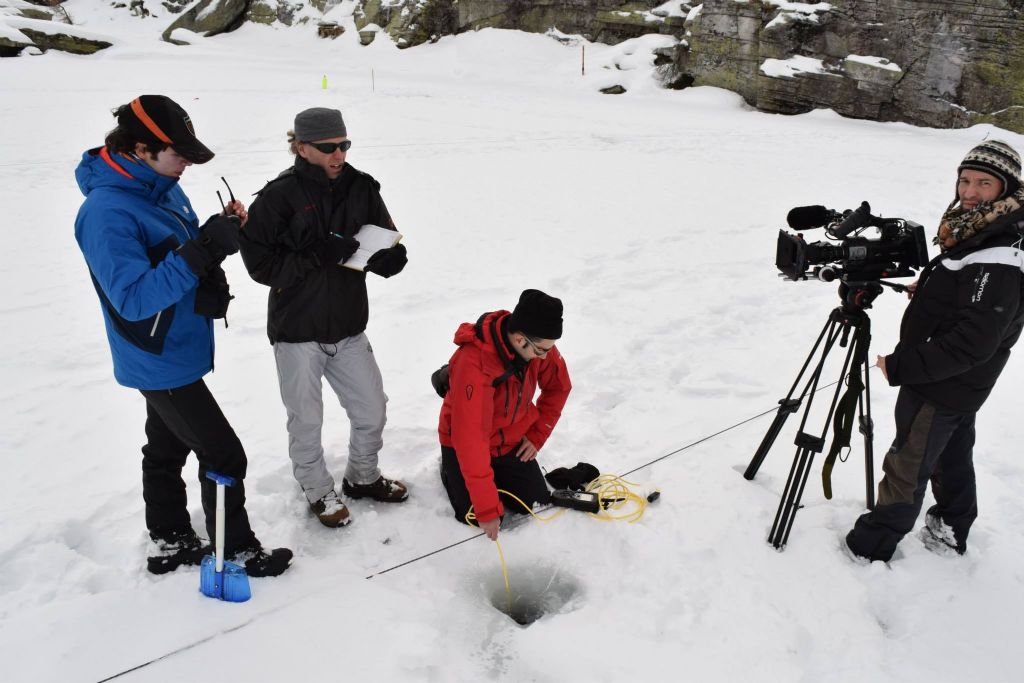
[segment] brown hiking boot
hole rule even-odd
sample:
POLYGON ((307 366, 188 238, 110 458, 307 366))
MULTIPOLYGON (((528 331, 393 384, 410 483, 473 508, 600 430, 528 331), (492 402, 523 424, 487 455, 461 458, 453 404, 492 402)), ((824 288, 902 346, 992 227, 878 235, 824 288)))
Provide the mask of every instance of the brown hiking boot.
POLYGON ((374 482, 370 484, 351 484, 347 479, 343 479, 342 489, 344 494, 355 499, 367 497, 380 502, 404 502, 408 497, 408 489, 404 484, 396 480, 392 480, 381 476, 374 482))
POLYGON ((339 499, 335 491, 332 490, 318 501, 310 504, 311 509, 323 525, 333 528, 344 526, 351 522, 350 512, 343 502, 339 499))

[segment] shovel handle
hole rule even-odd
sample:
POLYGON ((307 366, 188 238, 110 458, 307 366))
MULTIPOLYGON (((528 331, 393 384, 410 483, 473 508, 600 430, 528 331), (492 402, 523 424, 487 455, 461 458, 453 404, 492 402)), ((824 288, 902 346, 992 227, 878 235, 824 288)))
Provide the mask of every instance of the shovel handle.
POLYGON ((217 484, 216 499, 215 530, 215 571, 219 574, 223 573, 224 553, 225 517, 225 486, 232 486, 237 482, 234 478, 214 472, 208 471, 205 476, 217 484))

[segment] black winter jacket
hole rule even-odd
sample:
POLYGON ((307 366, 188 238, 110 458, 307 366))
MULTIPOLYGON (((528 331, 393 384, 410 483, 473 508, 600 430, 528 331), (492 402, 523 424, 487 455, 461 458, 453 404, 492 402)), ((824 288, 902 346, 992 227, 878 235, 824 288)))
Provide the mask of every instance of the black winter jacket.
POLYGON ((295 165, 263 188, 249 210, 248 221, 241 233, 240 252, 252 279, 271 287, 268 306, 268 334, 270 341, 334 343, 364 331, 368 321, 368 300, 364 272, 321 262, 320 254, 330 233, 353 236, 363 224, 371 224, 394 229, 394 225, 379 192, 380 184, 370 176, 346 164, 338 178, 330 182, 321 168, 297 156, 295 165))
POLYGON ((1024 231, 1024 208, 997 220, 971 238, 932 260, 922 272, 916 291, 905 312, 901 326, 899 343, 893 353, 885 358, 890 385, 905 385, 936 406, 963 413, 977 411, 987 398, 1009 357, 1011 348, 1019 338, 1024 322, 1024 252, 1021 248, 1021 235, 1024 231))

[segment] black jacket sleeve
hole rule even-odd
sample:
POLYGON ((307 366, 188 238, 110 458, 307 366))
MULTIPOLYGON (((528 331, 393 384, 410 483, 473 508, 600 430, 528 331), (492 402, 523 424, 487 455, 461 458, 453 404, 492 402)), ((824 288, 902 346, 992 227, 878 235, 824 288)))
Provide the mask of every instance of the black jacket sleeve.
POLYGON ((386 228, 397 230, 393 220, 386 206, 380 193, 380 183, 370 177, 372 190, 369 202, 369 208, 370 222, 375 225, 386 228))
POLYGON ((1000 263, 977 262, 965 266, 959 271, 957 279, 956 309, 952 324, 920 343, 909 346, 901 343, 893 353, 885 358, 890 385, 920 384, 939 381, 965 372, 989 360, 1001 346, 1020 306, 1022 273, 1019 267, 1000 263))
POLYGON ((258 282, 276 289, 284 289, 299 283, 311 272, 322 267, 313 244, 305 244, 301 236, 310 234, 310 230, 302 224, 306 219, 288 204, 281 192, 269 191, 265 188, 250 207, 247 222, 240 234, 240 250, 244 264, 252 278, 258 282))

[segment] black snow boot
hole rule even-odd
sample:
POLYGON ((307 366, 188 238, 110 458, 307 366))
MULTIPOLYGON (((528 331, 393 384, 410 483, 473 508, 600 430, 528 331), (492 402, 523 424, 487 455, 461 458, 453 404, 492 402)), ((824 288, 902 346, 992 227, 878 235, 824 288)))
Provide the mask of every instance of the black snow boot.
POLYGON ((247 574, 252 577, 271 577, 281 575, 289 566, 294 553, 288 548, 280 548, 268 550, 258 544, 248 548, 244 548, 233 553, 226 553, 228 560, 245 568, 247 574))
POLYGON ((158 575, 170 572, 184 565, 198 566, 201 562, 203 556, 210 552, 210 546, 197 536, 191 528, 185 531, 172 533, 162 536, 150 534, 151 542, 147 558, 147 568, 149 572, 158 575))

